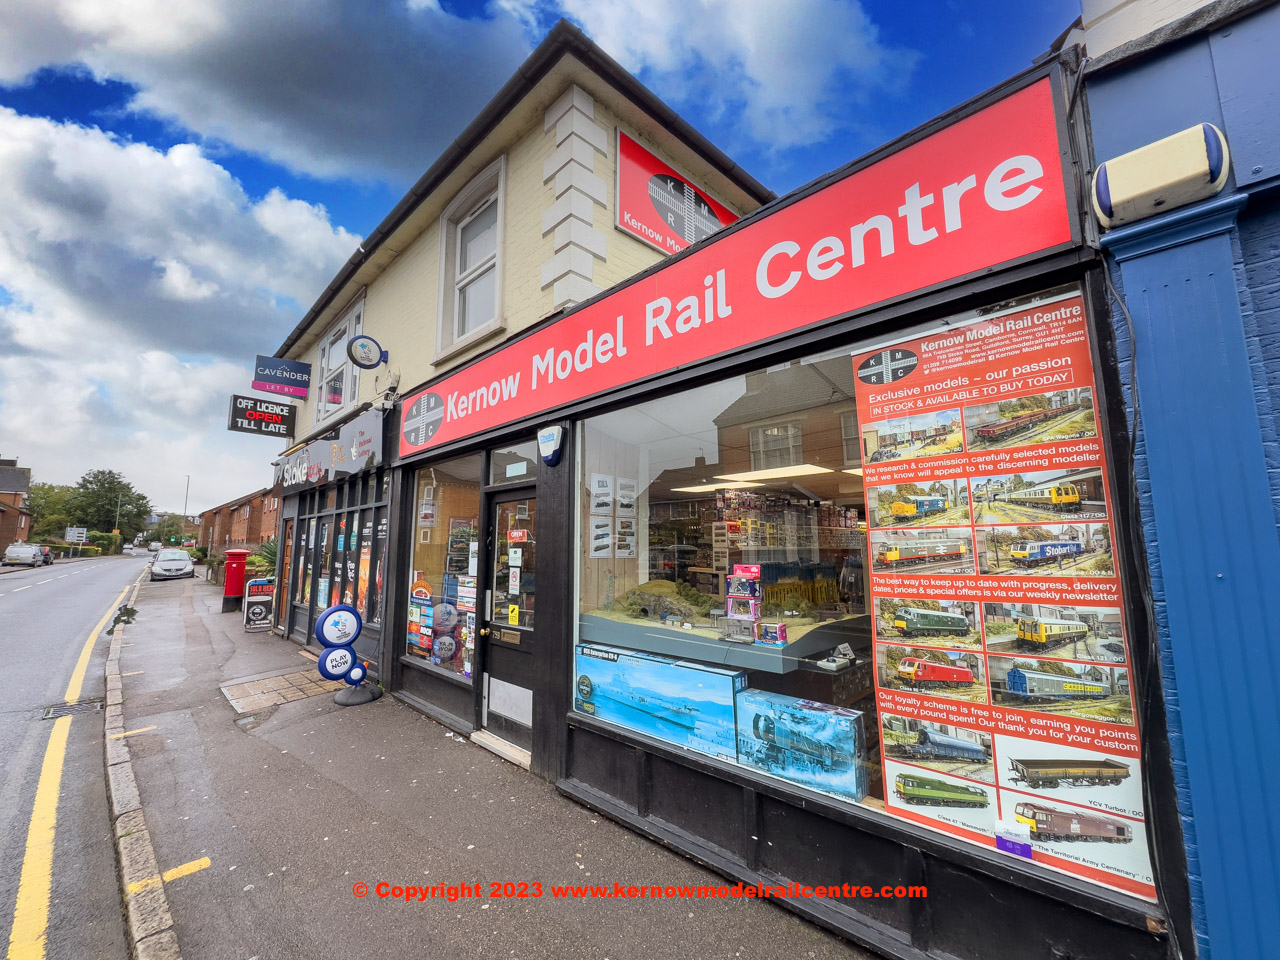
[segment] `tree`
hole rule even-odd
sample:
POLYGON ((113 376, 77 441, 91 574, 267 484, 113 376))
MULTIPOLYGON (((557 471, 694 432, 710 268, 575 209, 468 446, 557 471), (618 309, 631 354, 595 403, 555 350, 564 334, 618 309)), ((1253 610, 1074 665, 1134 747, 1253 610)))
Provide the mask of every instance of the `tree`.
POLYGON ((153 528, 151 536, 155 540, 165 544, 175 543, 180 544, 184 538, 184 518, 178 515, 171 514, 161 518, 158 524, 153 528))
POLYGON ((76 487, 37 482, 31 484, 29 491, 29 505, 32 515, 32 536, 36 539, 60 538, 64 536, 66 527, 72 525, 69 501, 76 487))
POLYGON ((94 470, 83 475, 68 499, 68 510, 72 524, 102 531, 110 531, 116 528, 117 511, 122 539, 130 540, 145 527, 145 520, 151 508, 149 499, 137 491, 118 472, 106 470, 94 470))

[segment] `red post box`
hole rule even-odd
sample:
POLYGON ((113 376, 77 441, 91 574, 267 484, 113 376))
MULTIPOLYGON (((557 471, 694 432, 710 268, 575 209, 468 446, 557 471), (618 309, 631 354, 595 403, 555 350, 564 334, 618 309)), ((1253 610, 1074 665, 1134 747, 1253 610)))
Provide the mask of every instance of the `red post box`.
POLYGON ((224 573, 224 594, 222 602, 222 612, 228 612, 235 611, 240 609, 244 592, 246 561, 250 551, 242 549, 228 549, 226 553, 226 559, 224 573))

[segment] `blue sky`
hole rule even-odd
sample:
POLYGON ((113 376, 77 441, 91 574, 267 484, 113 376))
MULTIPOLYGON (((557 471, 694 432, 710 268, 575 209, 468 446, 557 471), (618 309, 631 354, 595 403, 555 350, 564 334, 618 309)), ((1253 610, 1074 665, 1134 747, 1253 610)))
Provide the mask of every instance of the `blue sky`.
POLYGON ((0 455, 18 457, 41 480, 68 483, 90 468, 119 468, 162 509, 180 509, 186 473, 192 473, 191 508, 205 508, 267 483, 274 442, 225 432, 225 397, 246 388, 253 353, 271 353, 351 252, 505 81, 556 20, 566 16, 766 186, 784 194, 1025 69, 1080 13, 1078 0, 907 3, 839 0, 656 0, 634 5, 610 0, 496 0, 488 4, 425 0, 281 0, 265 5, 232 0, 128 0, 88 5, 73 0, 15 0, 0 39, 0 424, 0 455), (34 390, 46 399, 39 411, 28 402, 34 390))

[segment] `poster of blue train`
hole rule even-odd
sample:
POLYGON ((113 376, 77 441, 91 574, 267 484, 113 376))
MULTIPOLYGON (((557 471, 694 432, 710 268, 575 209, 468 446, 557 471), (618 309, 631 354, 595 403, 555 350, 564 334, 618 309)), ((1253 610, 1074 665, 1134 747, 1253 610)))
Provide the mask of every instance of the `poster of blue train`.
POLYGON ((1069 285, 990 310, 948 318, 933 331, 853 357, 872 566, 868 585, 877 610, 872 625, 886 812, 1012 856, 997 840, 1003 830, 1027 837, 1020 854, 1063 872, 1153 901, 1156 895, 1145 840, 1145 810, 1132 785, 1140 783, 1140 744, 1109 479, 1085 301, 1078 288, 1069 285))

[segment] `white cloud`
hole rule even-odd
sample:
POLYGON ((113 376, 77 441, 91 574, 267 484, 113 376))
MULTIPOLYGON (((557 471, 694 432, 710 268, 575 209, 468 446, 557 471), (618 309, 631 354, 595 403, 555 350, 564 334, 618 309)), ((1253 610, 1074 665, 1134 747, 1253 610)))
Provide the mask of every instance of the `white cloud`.
POLYGON ((0 37, 0 83, 19 84, 40 67, 86 65, 97 78, 121 80, 138 88, 133 107, 176 122, 186 129, 312 175, 402 182, 416 179, 497 91, 530 50, 529 25, 503 2, 494 4, 491 19, 464 19, 444 12, 437 2, 314 0, 9 0, 0 37))
POLYGON ((229 394, 247 391, 254 353, 271 353, 297 321, 296 311, 277 308, 279 298, 309 304, 353 251, 360 238, 330 224, 323 209, 274 192, 254 203, 232 176, 190 144, 163 151, 118 140, 98 130, 0 111, 0 284, 14 299, 0 308, 0 412, 6 456, 17 456, 42 480, 73 483, 86 468, 117 468, 167 509, 180 509, 183 474, 193 471, 192 506, 207 506, 270 483, 269 461, 279 443, 225 431, 229 394))
POLYGON ((735 126, 766 151, 814 144, 860 126, 858 107, 874 95, 902 93, 918 58, 913 52, 884 45, 873 22, 854 0, 651 0, 642 5, 620 0, 559 0, 560 7, 626 68, 641 75, 674 104, 696 104, 735 126))

